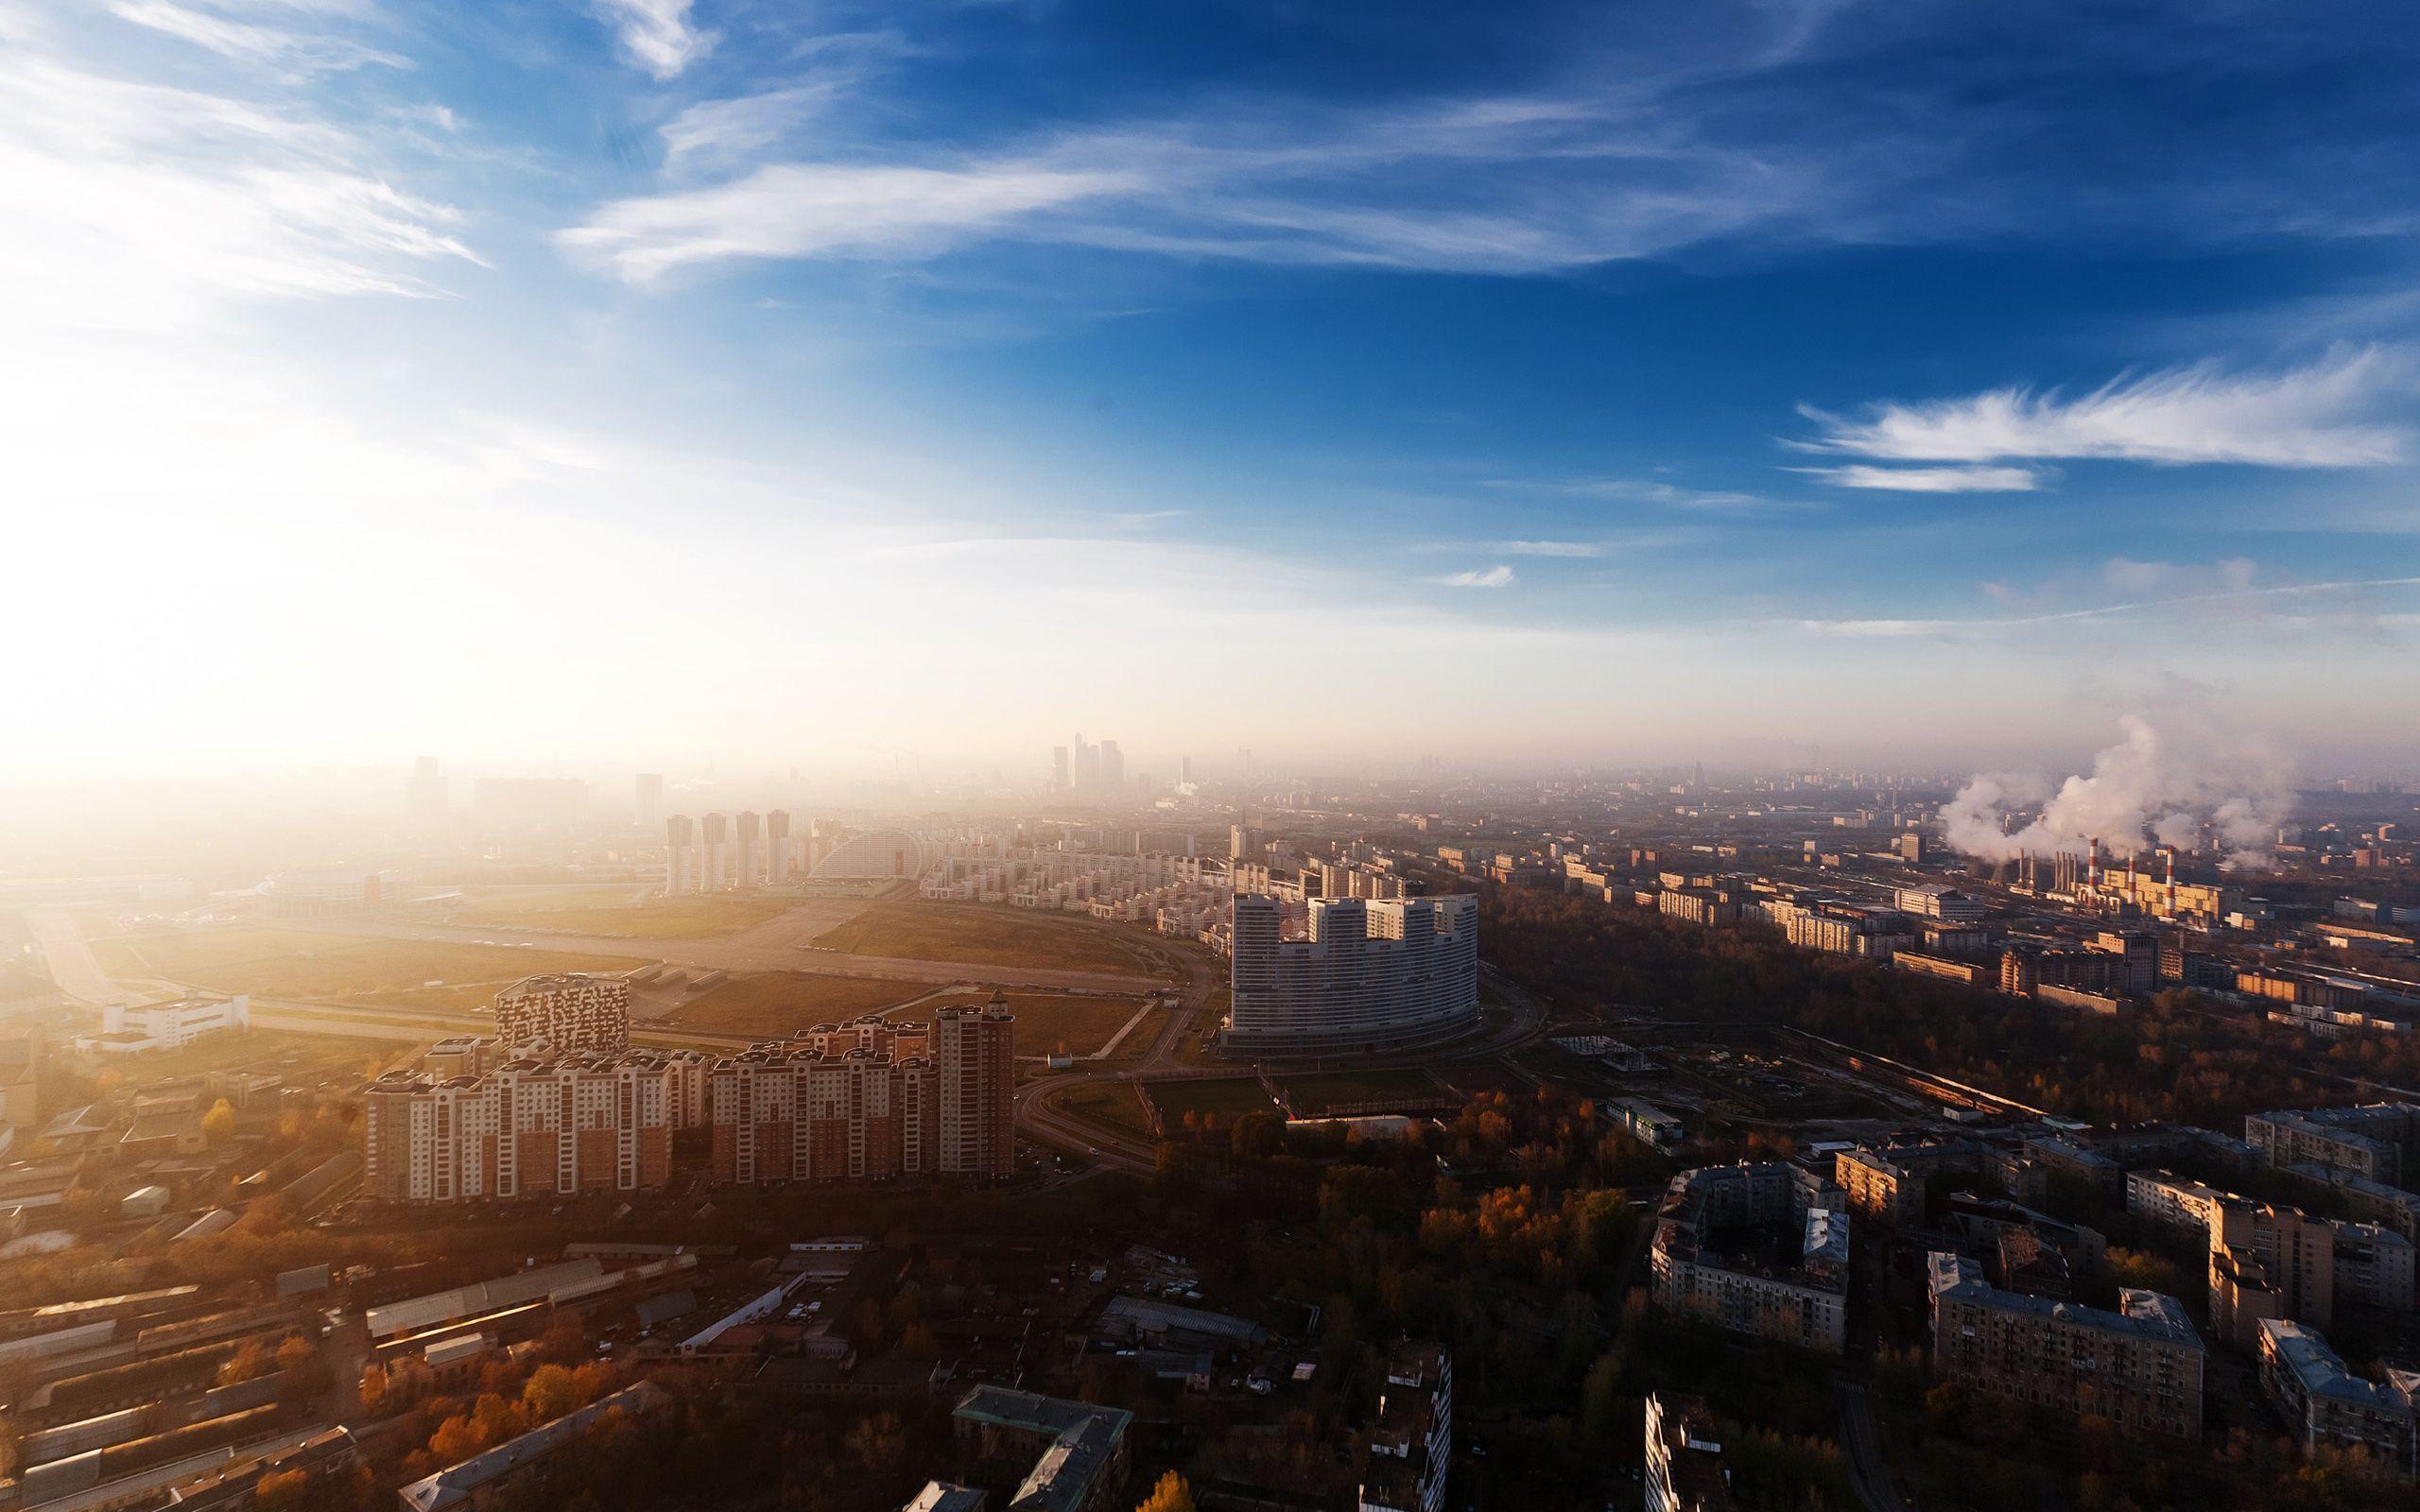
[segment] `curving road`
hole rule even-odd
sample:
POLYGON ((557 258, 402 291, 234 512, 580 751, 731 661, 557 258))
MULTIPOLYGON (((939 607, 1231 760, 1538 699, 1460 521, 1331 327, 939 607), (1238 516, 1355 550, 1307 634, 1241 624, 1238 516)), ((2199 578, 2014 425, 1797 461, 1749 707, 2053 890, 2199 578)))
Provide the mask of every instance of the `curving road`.
MULTIPOLYGON (((1218 962, 1189 954, 1181 957, 1189 974, 1180 1004, 1149 1054, 1133 1065, 1058 1074, 1019 1088, 1013 1100, 1018 1131, 1028 1142, 1048 1150, 1115 1169, 1147 1173, 1156 1168, 1157 1147, 1152 1140, 1071 1114, 1057 1105, 1067 1092, 1084 1085, 1219 1077, 1252 1074, 1255 1064, 1242 1061, 1205 1065, 1176 1063, 1174 1053, 1217 978, 1218 962)), ((1468 1064, 1500 1057, 1534 1042, 1545 1034, 1546 1007, 1525 989, 1482 965, 1482 978, 1512 1005, 1506 1022, 1457 1046, 1357 1061, 1354 1069, 1376 1070, 1468 1064)))

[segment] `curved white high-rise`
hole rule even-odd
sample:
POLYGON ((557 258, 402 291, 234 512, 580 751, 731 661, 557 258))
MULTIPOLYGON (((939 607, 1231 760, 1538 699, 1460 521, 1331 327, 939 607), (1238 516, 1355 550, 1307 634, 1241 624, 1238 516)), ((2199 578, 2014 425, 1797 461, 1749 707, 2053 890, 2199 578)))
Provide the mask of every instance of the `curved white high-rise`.
POLYGON ((1246 894, 1235 898, 1232 932, 1232 1009, 1219 1045, 1231 1053, 1254 1056, 1325 1055, 1398 1051, 1440 1042, 1474 1030, 1478 1021, 1476 897, 1466 895, 1397 900, 1320 899, 1310 901, 1310 938, 1282 939, 1284 905, 1278 898, 1246 894))

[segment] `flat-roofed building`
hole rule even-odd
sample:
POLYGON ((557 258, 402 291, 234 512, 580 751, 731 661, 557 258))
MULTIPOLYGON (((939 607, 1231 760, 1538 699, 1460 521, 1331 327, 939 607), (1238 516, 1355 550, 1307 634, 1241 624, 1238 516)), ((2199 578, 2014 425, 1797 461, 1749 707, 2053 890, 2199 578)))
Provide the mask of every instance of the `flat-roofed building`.
POLYGON ((1936 1250, 1929 1259, 1935 1368, 1947 1379, 1976 1392, 2079 1416, 2102 1417, 2125 1431, 2197 1439, 2202 1427, 2205 1348, 2175 1298, 2141 1289, 2122 1289, 2117 1312, 2003 1290, 1987 1283, 1972 1262, 1936 1250))
POLYGON ((1702 1402, 1651 1392, 1646 1399, 1644 1496, 1646 1512, 1730 1512, 1733 1503, 1729 1469, 1707 1410, 1702 1402))
POLYGON ((1836 1187, 1792 1165, 1770 1162, 1703 1168, 1676 1175, 1664 1199, 1651 1249, 1654 1299, 1667 1308, 1703 1317, 1721 1328, 1833 1354, 1843 1350, 1851 1217, 1836 1187))
POLYGON ((2415 1396, 2420 1396, 2420 1373, 2390 1369, 2385 1383, 2352 1375, 2320 1332, 2290 1320, 2270 1319, 2259 1324, 2258 1348, 2260 1383, 2307 1452, 2325 1448, 2353 1451, 2371 1455, 2408 1479, 2420 1469, 2420 1435, 2415 1435, 2415 1396))

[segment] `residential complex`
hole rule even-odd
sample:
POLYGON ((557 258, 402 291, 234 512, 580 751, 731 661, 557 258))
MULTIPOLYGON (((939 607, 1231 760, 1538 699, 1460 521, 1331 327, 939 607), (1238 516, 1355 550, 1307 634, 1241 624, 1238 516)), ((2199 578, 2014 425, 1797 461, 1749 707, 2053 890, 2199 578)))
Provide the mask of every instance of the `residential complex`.
POLYGON ((1130 1466, 1129 1428, 1133 1417, 1129 1411, 993 1385, 978 1385, 967 1393, 950 1416, 959 1456, 974 1479, 998 1479, 1022 1474, 999 1503, 1004 1512, 1104 1512, 1128 1504, 1121 1497, 1130 1466))
POLYGON ((566 973, 530 976, 499 993, 495 999, 496 1037, 507 1048, 518 1052, 538 1048, 560 1056, 582 1052, 616 1052, 629 1046, 630 981, 621 976, 566 973))
POLYGON ((2350 1450, 2371 1454, 2401 1476, 2411 1478, 2420 1468, 2420 1434, 2415 1431, 2415 1403, 2420 1403, 2420 1372, 2389 1368, 2384 1383, 2353 1375, 2319 1332, 2290 1320, 2264 1319, 2258 1327, 2258 1362, 2261 1385, 2303 1448, 2350 1450))
POLYGON ((1703 1168, 1676 1175, 1663 1201, 1651 1249, 1654 1300, 1661 1306, 1703 1317, 1727 1330, 1836 1354, 1844 1349, 1851 1217, 1838 1189, 1794 1165, 1770 1162, 1703 1168))
POLYGON ((1358 1512, 1442 1512, 1452 1454, 1453 1374, 1451 1354, 1436 1344, 1406 1344, 1394 1349, 1381 1391, 1377 1418, 1369 1435, 1369 1463, 1357 1496, 1358 1512))
POLYGON ((1646 1512, 1729 1512, 1733 1504, 1730 1471, 1703 1404, 1651 1392, 1645 1402, 1645 1444, 1644 1500, 1646 1512))
POLYGON ((707 1128, 707 1175, 717 1183, 737 1185, 922 1175, 999 1179, 1012 1170, 1013 1016, 998 1005, 941 1009, 931 1032, 872 1022, 814 1027, 795 1038, 713 1061, 699 1052, 639 1052, 519 1059, 469 1075, 397 1071, 372 1083, 365 1098, 368 1188, 379 1201, 437 1203, 601 1191, 655 1192, 671 1181, 673 1140, 680 1129, 707 1128))
POLYGON ((706 1060, 694 1051, 515 1060, 479 1075, 439 1078, 425 1072, 392 1072, 372 1083, 364 1098, 364 1153, 367 1191, 379 1201, 446 1203, 465 1200, 660 1190, 671 1180, 673 1133, 698 1121, 706 1060))
POLYGON ((2176 1299, 2142 1289, 2124 1289, 2116 1313, 1990 1286, 1970 1259, 1936 1250, 1929 1259, 1934 1366, 1943 1376, 1974 1391, 2075 1415, 2105 1418, 2123 1430, 2198 1439, 2202 1422, 2205 1349, 2176 1299))
POLYGON ((1478 1027, 1477 898, 1462 894, 1404 900, 1311 899, 1306 939, 1284 938, 1285 904, 1270 895, 1238 895, 1234 902, 1231 971, 1233 1004, 1220 1045, 1233 1054, 1300 1056, 1407 1049, 1448 1040, 1478 1027))

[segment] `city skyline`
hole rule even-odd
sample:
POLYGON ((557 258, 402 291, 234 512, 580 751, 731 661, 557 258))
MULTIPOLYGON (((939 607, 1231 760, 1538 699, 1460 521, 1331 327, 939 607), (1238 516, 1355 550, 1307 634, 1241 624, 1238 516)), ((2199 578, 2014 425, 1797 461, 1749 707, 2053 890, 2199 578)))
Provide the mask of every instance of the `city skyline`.
POLYGON ((44 733, 0 759, 13 774, 385 760, 403 748, 631 765, 946 751, 995 765, 1090 727, 1124 729, 1133 750, 1255 748, 1335 761, 1412 747, 1461 760, 1789 762, 1795 742, 1856 762, 2080 759, 2178 677, 2233 721, 2288 738, 2321 768, 2377 764, 2420 741, 2420 701, 2370 696, 2409 682, 2415 605, 2411 255, 2396 168, 2413 144, 2409 38, 2385 7, 2308 19, 2171 9, 1978 18, 1966 8, 1764 3, 1699 8, 1226 10, 1219 23, 1079 6, 788 11, 704 2, 510 9, 195 2, 17 8, 0 32, 9 173, 29 190, 1 235, 22 544, 53 562, 7 610, 44 733), (637 751, 592 717, 641 689, 687 708, 637 751), (947 606, 971 583, 1014 610, 1005 630, 974 632, 947 606), (1313 651, 1342 636, 1373 647, 1343 673, 1313 651), (1943 690, 1987 690, 1944 720, 1943 690))

